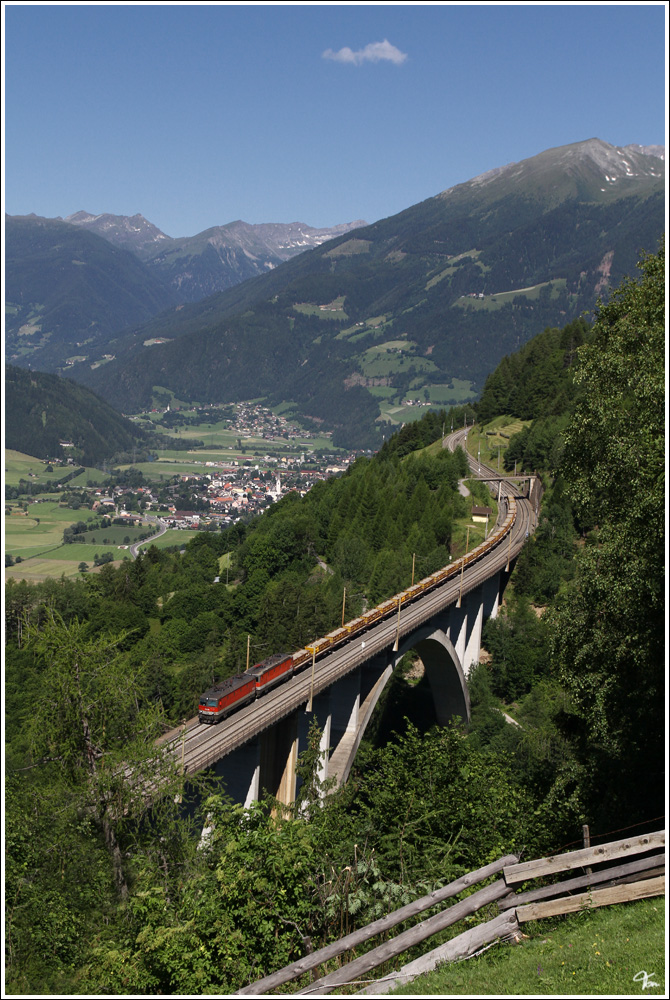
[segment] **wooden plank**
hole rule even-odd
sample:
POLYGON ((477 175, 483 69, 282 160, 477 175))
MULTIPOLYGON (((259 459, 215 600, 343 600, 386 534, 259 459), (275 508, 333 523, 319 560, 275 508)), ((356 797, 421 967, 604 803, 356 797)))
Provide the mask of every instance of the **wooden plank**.
MULTIPOLYGON (((662 865, 656 868, 650 869, 645 872, 642 878, 647 879, 659 877, 665 875, 665 865, 662 865)), ((630 875, 618 880, 618 884, 628 884, 632 882, 640 880, 640 875, 630 875)))
POLYGON ((553 884, 549 886, 545 886, 514 895, 500 901, 499 908, 503 910, 556 896, 564 895, 577 889, 608 882, 618 881, 626 878, 633 881, 638 880, 641 872, 646 871, 645 878, 653 877, 664 873, 665 853, 636 860, 623 865, 605 869, 553 884))
POLYGON ((497 940, 517 936, 520 932, 515 910, 501 914, 492 920, 468 930, 416 960, 405 965, 398 971, 391 974, 359 991, 360 995, 388 994, 392 989, 404 986, 419 975, 432 971, 441 963, 458 961, 469 957, 487 945, 497 940))
POLYGON ((443 930, 489 904, 495 902, 509 891, 504 881, 501 879, 402 933, 330 974, 297 994, 315 996, 328 994, 339 985, 356 980, 384 962, 396 957, 411 947, 420 943, 436 933, 443 930))
POLYGON ((504 876, 508 885, 536 878, 554 874, 558 872, 600 863, 624 856, 629 856, 665 847, 665 830, 660 832, 584 849, 513 865, 504 869, 504 876))
POLYGON ((587 909, 661 895, 665 893, 665 875, 660 877, 588 892, 569 897, 517 907, 516 912, 520 923, 587 909))
POLYGON ((465 875, 441 888, 404 906, 335 942, 260 980, 242 988, 234 995, 254 995, 265 994, 311 970, 365 942, 374 936, 383 933, 410 918, 457 895, 464 890, 492 876, 500 873, 505 866, 519 860, 511 854, 501 859, 465 875))

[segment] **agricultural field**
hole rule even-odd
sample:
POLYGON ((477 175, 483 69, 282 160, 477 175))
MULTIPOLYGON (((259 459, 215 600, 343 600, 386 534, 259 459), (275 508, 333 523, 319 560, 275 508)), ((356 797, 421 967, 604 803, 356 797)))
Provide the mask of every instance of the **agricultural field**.
POLYGON ((364 337, 367 337, 371 331, 382 332, 387 325, 387 314, 380 314, 382 315, 367 318, 367 319, 344 329, 337 334, 335 339, 347 339, 353 342, 364 337))
MULTIPOLYGON (((176 440, 193 438, 204 442, 204 449, 190 450, 186 453, 182 450, 161 449, 158 453, 158 461, 174 459, 182 461, 185 454, 193 455, 204 460, 215 459, 244 461, 248 455, 240 454, 242 449, 262 454, 283 455, 297 454, 303 451, 322 449, 332 450, 331 438, 321 435, 310 435, 306 432, 289 440, 281 437, 270 439, 257 435, 246 435, 228 421, 223 419, 215 424, 207 423, 194 423, 184 427, 169 429, 158 425, 156 429, 167 436, 176 440), (217 455, 204 454, 208 451, 225 452, 217 455)), ((272 411, 291 419, 293 404, 287 404, 272 411)))
POLYGON ((542 289, 549 288, 552 298, 558 298, 559 294, 566 288, 566 279, 554 279, 534 286, 486 295, 481 298, 473 298, 469 296, 463 296, 454 303, 456 306, 467 309, 495 311, 512 302, 516 297, 521 296, 526 300, 534 301, 539 298, 542 289))
MULTIPOLYGON (((33 517, 7 516, 5 520, 5 551, 20 561, 5 569, 5 581, 10 579, 37 582, 50 577, 72 577, 80 574, 80 563, 86 563, 90 572, 95 572, 94 561, 96 555, 100 557, 111 554, 116 565, 124 559, 130 559, 130 544, 148 529, 114 525, 82 533, 82 540, 65 545, 62 540, 63 530, 76 521, 78 512, 46 503, 31 505, 30 511, 40 507, 39 521, 33 517)), ((182 547, 199 532, 189 530, 170 529, 155 540, 149 538, 146 544, 164 548, 178 545, 182 547)))
POLYGON ((138 462, 133 465, 122 465, 117 467, 122 471, 133 469, 140 471, 148 483, 156 483, 167 482, 177 475, 194 474, 203 475, 210 470, 206 468, 202 459, 188 459, 185 452, 178 452, 182 457, 178 459, 162 459, 152 462, 138 462))
MULTIPOLYGON (((25 512, 18 504, 7 505, 4 525, 5 553, 15 559, 15 564, 5 568, 5 579, 37 581, 50 577, 77 576, 80 562, 86 562, 92 570, 95 555, 111 554, 115 562, 129 557, 129 545, 148 529, 114 525, 82 533, 80 542, 64 545, 62 532, 72 524, 90 518, 91 512, 85 508, 75 510, 61 505, 57 496, 52 495, 28 504, 25 512)), ((167 534, 184 534, 178 532, 167 534)))
MULTIPOLYGON (((50 578, 60 579, 63 575, 67 578, 78 577, 80 573, 78 563, 70 559, 36 558, 5 569, 5 582, 11 579, 18 582, 24 580, 29 583, 39 583, 50 578)), ((89 572, 93 573, 98 572, 100 567, 93 567, 93 556, 89 564, 89 572)), ((122 562, 116 558, 110 565, 119 566, 122 562)))
POLYGON ((424 357, 413 353, 416 346, 413 342, 401 340, 395 340, 376 345, 365 351, 361 358, 361 370, 367 378, 383 377, 407 370, 411 367, 418 371, 427 372, 438 371, 435 363, 424 357))
MULTIPOLYGON (((74 468, 67 466, 53 466, 51 472, 47 471, 49 463, 43 460, 11 449, 5 449, 5 483, 10 486, 18 486, 20 479, 45 485, 45 491, 61 482, 63 478, 72 472, 74 468)), ((76 488, 84 486, 89 482, 99 483, 108 478, 108 474, 93 467, 85 467, 84 471, 73 479, 68 481, 68 485, 76 488)))
POLYGON ((473 399, 473 394, 470 381, 457 379, 453 379, 450 384, 434 384, 416 390, 410 389, 406 394, 406 399, 414 399, 425 400, 427 395, 427 400, 432 404, 446 407, 459 405, 473 399))
POLYGON ((86 467, 84 471, 78 476, 69 481, 67 485, 75 489, 84 487, 91 483, 98 485, 106 481, 109 477, 109 472, 92 467, 86 467))
POLYGON ((184 547, 190 540, 202 533, 196 530, 178 529, 168 529, 164 534, 155 539, 148 539, 145 548, 154 545, 160 549, 176 546, 184 547))
POLYGON ((327 252, 327 256, 333 257, 346 256, 368 252, 372 241, 356 238, 352 238, 327 252))
POLYGON ((380 420, 390 421, 394 425, 400 425, 413 422, 422 418, 426 412, 426 408, 421 406, 412 406, 380 401, 380 420))
POLYGON ((4 528, 5 532, 5 551, 25 559, 46 553, 62 545, 63 530, 78 519, 78 512, 61 506, 57 499, 46 499, 29 505, 26 513, 18 513, 20 508, 11 505, 12 514, 5 514, 4 528))
POLYGON ((299 303, 295 303, 293 307, 296 311, 309 316, 315 316, 321 319, 329 319, 344 320, 348 319, 348 315, 344 310, 344 296, 340 296, 328 304, 299 303))
POLYGON ((128 545, 137 541, 141 535, 146 533, 148 527, 132 527, 124 525, 112 525, 105 528, 97 528, 90 531, 83 532, 76 537, 82 541, 75 544, 115 546, 128 545))
POLYGON ((5 484, 13 486, 18 485, 21 479, 43 483, 47 486, 51 484, 57 484, 69 470, 61 467, 54 467, 52 472, 47 471, 48 463, 38 458, 10 449, 5 449, 5 462, 4 466, 5 484))

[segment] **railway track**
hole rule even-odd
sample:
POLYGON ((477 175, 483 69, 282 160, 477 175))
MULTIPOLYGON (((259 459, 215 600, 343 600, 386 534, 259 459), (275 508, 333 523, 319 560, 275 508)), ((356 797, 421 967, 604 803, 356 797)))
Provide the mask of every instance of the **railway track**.
MULTIPOLYGON (((200 724, 197 715, 161 738, 160 743, 181 762, 185 773, 194 773, 209 766, 292 712, 368 659, 394 643, 398 629, 398 615, 394 613, 351 637, 345 644, 320 654, 314 663, 313 678, 311 663, 290 679, 214 726, 200 724)), ((464 594, 476 588, 488 578, 506 567, 518 555, 533 527, 533 514, 530 502, 526 498, 516 497, 516 518, 512 527, 496 545, 478 561, 465 568, 462 575, 457 573, 401 608, 399 628, 400 637, 412 632, 436 613, 456 600, 461 589, 464 594)), ((502 512, 516 491, 513 483, 502 481, 501 496, 507 502, 499 504, 502 512)), ((461 444, 467 431, 461 430, 446 438, 445 445, 453 450, 461 444)), ((475 475, 478 467, 486 476, 499 474, 468 456, 469 464, 475 475)))

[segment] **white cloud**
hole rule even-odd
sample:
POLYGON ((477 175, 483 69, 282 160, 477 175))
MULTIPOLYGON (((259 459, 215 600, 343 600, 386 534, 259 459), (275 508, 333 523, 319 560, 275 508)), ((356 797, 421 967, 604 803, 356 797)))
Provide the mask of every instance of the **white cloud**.
POLYGON ((358 65, 367 62, 389 61, 397 65, 402 64, 408 56, 386 40, 382 42, 371 43, 356 52, 347 46, 335 52, 331 48, 323 52, 322 57, 330 60, 358 65))

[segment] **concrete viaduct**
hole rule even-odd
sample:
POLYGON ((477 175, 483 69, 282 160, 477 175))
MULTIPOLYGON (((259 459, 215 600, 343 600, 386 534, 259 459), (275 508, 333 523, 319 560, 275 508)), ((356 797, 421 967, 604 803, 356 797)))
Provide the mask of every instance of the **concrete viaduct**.
MULTIPOLYGON (((427 675, 439 724, 447 724, 454 715, 468 720, 470 709, 466 676, 479 660, 482 625, 487 618, 495 617, 515 559, 533 527, 538 499, 529 488, 522 497, 507 479, 498 486, 499 475, 479 464, 480 476, 496 480, 495 490, 506 494, 517 496, 517 520, 510 536, 465 571, 462 577, 452 578, 403 608, 400 616, 390 616, 317 660, 313 670, 306 669, 216 726, 200 726, 197 717, 163 737, 187 774, 210 767, 225 783, 229 795, 247 806, 266 790, 288 805, 296 799, 296 765, 299 754, 306 748, 311 719, 316 718, 322 733, 321 780, 333 779, 337 788, 347 780, 358 747, 382 692, 403 655, 414 648, 421 658, 427 675)), ((455 447, 462 442, 463 430, 447 439, 448 446, 455 447)))

